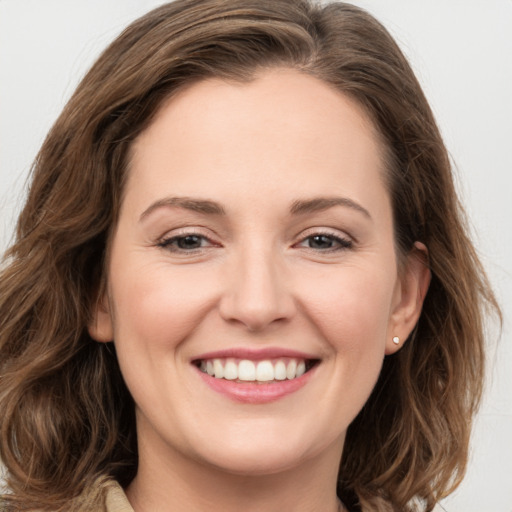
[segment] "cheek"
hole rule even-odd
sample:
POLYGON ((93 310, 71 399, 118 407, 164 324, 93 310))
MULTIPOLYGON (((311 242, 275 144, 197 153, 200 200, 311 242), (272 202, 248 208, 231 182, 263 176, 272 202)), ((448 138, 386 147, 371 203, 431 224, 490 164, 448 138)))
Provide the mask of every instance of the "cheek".
POLYGON ((123 279, 116 279, 115 271, 111 280, 117 284, 111 293, 116 297, 114 317, 114 334, 118 340, 129 340, 133 343, 148 345, 153 349, 177 344, 192 332, 211 306, 213 298, 213 286, 203 275, 182 269, 178 272, 172 272, 166 264, 144 268, 133 265, 129 273, 120 268, 116 270, 123 279))
POLYGON ((321 331, 324 338, 338 351, 357 353, 366 353, 369 348, 378 349, 379 357, 383 351, 390 317, 394 286, 394 280, 390 279, 390 272, 381 271, 367 267, 346 267, 336 272, 330 272, 327 279, 323 281, 329 284, 321 288, 317 287, 310 288, 307 306, 310 316, 321 331))

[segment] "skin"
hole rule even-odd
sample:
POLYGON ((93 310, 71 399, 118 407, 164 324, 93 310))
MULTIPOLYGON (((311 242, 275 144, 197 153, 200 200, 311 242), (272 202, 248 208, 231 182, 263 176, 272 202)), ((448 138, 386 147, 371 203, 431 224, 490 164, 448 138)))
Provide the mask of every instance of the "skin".
POLYGON ((317 79, 286 68, 262 72, 251 83, 230 83, 213 79, 195 84, 168 101, 145 132, 135 141, 119 222, 112 239, 107 292, 99 305, 89 331, 98 342, 114 341, 124 377, 136 404, 140 462, 139 471, 126 493, 135 511, 195 510, 250 511, 337 511, 336 476, 347 428, 371 394, 385 356, 401 348, 392 342, 393 335, 405 340, 417 321, 430 276, 419 255, 424 249, 418 243, 399 270, 395 251, 390 197, 385 184, 381 143, 371 123, 356 103, 317 79), (301 350, 321 360, 305 387, 274 402, 262 404, 238 403, 206 386, 192 360, 204 352, 239 347, 252 349, 266 347, 301 350), (344 198, 337 204, 314 211, 290 212, 294 202, 320 198, 344 198), (214 201, 224 213, 194 211, 169 197, 214 201), (198 249, 180 249, 180 238, 191 234, 200 235, 198 249))

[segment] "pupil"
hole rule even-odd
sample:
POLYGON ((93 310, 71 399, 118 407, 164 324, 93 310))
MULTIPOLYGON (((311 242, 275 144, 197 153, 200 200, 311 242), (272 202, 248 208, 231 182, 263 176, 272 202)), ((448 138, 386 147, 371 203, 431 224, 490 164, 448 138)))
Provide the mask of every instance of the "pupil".
POLYGON ((317 235, 312 237, 310 243, 310 247, 315 248, 321 248, 323 249, 332 247, 332 240, 328 237, 324 235, 317 235))
POLYGON ((178 246, 183 249, 190 249, 199 248, 201 244, 201 238, 198 236, 194 235, 191 235, 180 238, 178 241, 178 246))

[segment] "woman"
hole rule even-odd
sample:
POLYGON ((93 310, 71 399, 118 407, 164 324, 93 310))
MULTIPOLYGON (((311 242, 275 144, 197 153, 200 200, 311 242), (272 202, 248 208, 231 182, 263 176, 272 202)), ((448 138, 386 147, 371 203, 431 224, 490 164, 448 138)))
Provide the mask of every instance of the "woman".
POLYGON ((162 6, 131 25, 106 51, 83 80, 43 145, 35 165, 30 192, 0 280, 1 439, 0 457, 7 466, 10 494, 4 497, 6 510, 363 510, 430 510, 459 483, 464 473, 471 420, 480 400, 483 370, 482 315, 485 305, 497 306, 463 225, 446 152, 430 109, 407 62, 385 29, 365 12, 341 2, 321 7, 300 1, 181 1, 162 6))

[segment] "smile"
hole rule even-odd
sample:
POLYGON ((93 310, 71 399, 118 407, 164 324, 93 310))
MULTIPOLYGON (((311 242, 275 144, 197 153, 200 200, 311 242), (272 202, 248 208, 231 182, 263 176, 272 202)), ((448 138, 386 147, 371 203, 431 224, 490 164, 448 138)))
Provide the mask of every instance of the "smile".
POLYGON ((312 379, 322 360, 313 355, 285 349, 271 348, 256 350, 240 349, 229 349, 201 355, 191 361, 201 379, 209 388, 233 401, 249 404, 263 404, 276 401, 298 392, 312 379))
POLYGON ((248 359, 223 358, 203 359, 196 363, 201 371, 217 379, 223 379, 231 381, 263 383, 269 383, 275 381, 281 381, 292 380, 301 377, 315 365, 315 360, 296 358, 287 358, 267 359, 256 361, 248 359))

